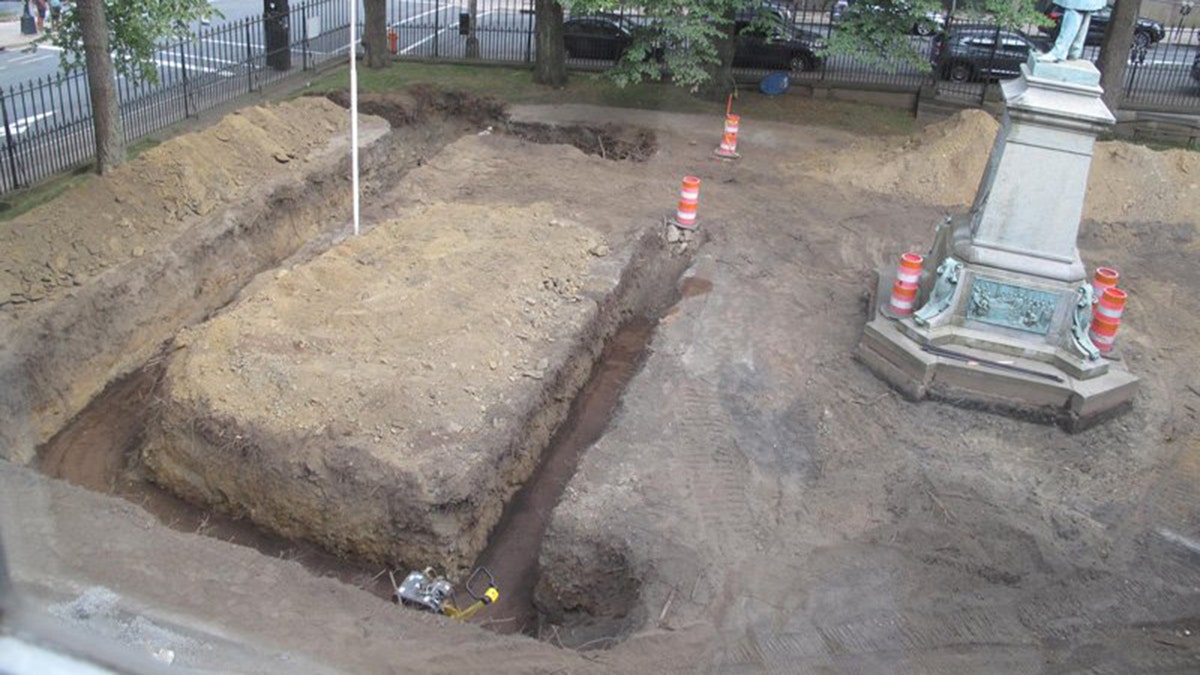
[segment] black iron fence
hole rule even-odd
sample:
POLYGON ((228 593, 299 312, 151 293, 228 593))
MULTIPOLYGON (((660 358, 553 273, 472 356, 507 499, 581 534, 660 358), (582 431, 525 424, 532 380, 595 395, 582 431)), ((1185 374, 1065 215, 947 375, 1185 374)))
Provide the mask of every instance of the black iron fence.
MULTIPOLYGON (((347 57, 349 25, 348 4, 343 0, 309 0, 292 8, 288 15, 254 17, 197 30, 191 39, 159 48, 154 58, 157 81, 120 76, 116 83, 122 125, 127 141, 133 142, 170 125, 278 81, 297 70, 305 70, 330 59, 347 57)), ((0 122, 4 124, 3 160, 0 164, 0 193, 27 186, 46 177, 93 160, 94 154, 91 102, 86 73, 80 70, 0 88, 0 122)))
MULTIPOLYGON (((155 58, 157 83, 120 77, 117 84, 125 137, 132 142, 176 122, 328 60, 346 58, 349 27, 348 0, 309 0, 292 6, 287 15, 261 16, 198 29, 190 40, 160 48, 155 58)), ((735 75, 752 82, 771 71, 788 70, 793 81, 841 86, 864 86, 913 91, 929 83, 940 96, 979 104, 989 83, 1015 75, 1031 49, 1047 47, 1050 39, 1035 29, 1014 33, 938 14, 914 26, 910 39, 918 63, 897 60, 882 66, 851 56, 822 54, 823 43, 837 29, 835 0, 810 0, 787 7, 783 33, 743 39, 735 61, 735 75)), ((88 83, 81 71, 0 88, 0 113, 4 127, 0 192, 7 192, 91 160, 94 154, 88 83)), ((401 58, 529 63, 535 59, 533 0, 390 0, 387 15, 390 48, 401 58)), ((1132 53, 1126 84, 1126 102, 1131 107, 1200 113, 1200 73, 1193 69, 1200 41, 1197 29, 1184 27, 1182 21, 1168 28, 1163 39, 1132 53)), ((603 15, 566 15, 568 63, 572 69, 609 68, 628 42, 630 34, 653 21, 627 8, 603 15)), ((1084 57, 1096 59, 1098 46, 1088 46, 1084 57)))
POLYGON ((1130 51, 1130 61, 1126 76, 1124 105, 1131 108, 1174 110, 1180 108, 1200 112, 1200 43, 1200 28, 1185 28, 1180 24, 1167 30, 1164 40, 1144 48, 1136 48, 1130 51))

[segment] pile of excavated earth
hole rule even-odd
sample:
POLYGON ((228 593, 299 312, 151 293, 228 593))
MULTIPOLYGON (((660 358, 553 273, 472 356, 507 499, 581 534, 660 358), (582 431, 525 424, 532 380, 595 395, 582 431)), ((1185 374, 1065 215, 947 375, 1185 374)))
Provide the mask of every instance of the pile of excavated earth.
POLYGON ((1189 672, 1200 668, 1200 384, 1197 373, 1197 154, 1099 142, 1079 245, 1086 264, 1118 266, 1132 297, 1121 332, 1122 356, 1144 385, 1131 413, 1080 434, 943 404, 907 402, 853 359, 875 269, 902 251, 929 245, 935 224, 970 205, 998 126, 985 112, 968 111, 902 138, 863 138, 829 129, 743 120, 737 163, 713 158, 719 118, 570 106, 517 107, 421 87, 408 94, 364 99, 364 222, 361 236, 350 235, 345 110, 317 97, 241 111, 206 129, 174 139, 0 228, 0 411, 16 423, 1 434, 0 523, 16 585, 68 626, 132 645, 137 656, 222 671, 291 671, 514 672, 1189 672), (571 407, 616 333, 637 320, 655 325, 642 362, 599 438, 563 479, 532 540, 512 536, 520 490, 555 460, 549 448, 587 413, 571 407), (432 565, 459 582, 480 559, 531 559, 533 579, 498 578, 502 599, 467 626, 386 602, 388 575, 432 565), (375 575, 356 585, 321 576, 292 561, 205 536, 209 515, 252 523, 271 536, 312 543, 375 575), (140 478, 189 502, 200 523, 183 529, 130 502, 47 478, 22 464, 93 486, 71 462, 114 482, 140 478), (698 232, 685 235, 666 224, 685 174, 702 178, 698 232), (147 372, 136 404, 104 408, 131 388, 106 385, 147 372), (123 410, 123 442, 106 443, 104 410, 123 410), (532 598, 535 621, 504 608, 532 598))

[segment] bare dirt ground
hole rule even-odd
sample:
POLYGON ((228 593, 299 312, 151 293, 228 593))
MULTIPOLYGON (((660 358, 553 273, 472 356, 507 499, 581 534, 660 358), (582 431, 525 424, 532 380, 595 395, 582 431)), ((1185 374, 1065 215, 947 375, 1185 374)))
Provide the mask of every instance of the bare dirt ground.
MULTIPOLYGON (((1196 429, 1200 397, 1185 318, 1199 307, 1181 291, 1197 281, 1194 207, 1159 210, 1165 222, 1130 222, 1127 210, 1082 227, 1081 246, 1088 265, 1112 263, 1126 274, 1138 308, 1123 338, 1131 368, 1144 379, 1134 413, 1080 435, 934 403, 913 404, 901 399, 850 357, 862 324, 866 271, 909 246, 926 247, 939 209, 921 204, 935 193, 922 172, 976 186, 995 125, 969 114, 904 141, 872 140, 839 150, 828 162, 746 136, 739 165, 707 165, 705 213, 712 240, 689 273, 712 290, 686 299, 660 323, 646 367, 627 390, 622 412, 607 435, 588 452, 547 533, 538 598, 561 627, 552 634, 576 644, 627 638, 621 646, 701 634, 708 646, 684 667, 729 672, 1189 672, 1200 666, 1196 635, 1198 491, 1189 478, 1200 452, 1196 429), (867 193, 852 182, 868 183, 887 194, 867 193), (807 166, 802 178, 779 167, 807 166), (604 569, 588 578, 579 569, 604 569)), ((1100 154, 1148 158, 1147 165, 1108 176, 1114 164, 1098 161, 1092 183, 1134 191, 1104 196, 1115 204, 1187 188, 1193 154, 1152 154, 1106 142, 1100 154)), ((959 209, 971 191, 955 187, 959 209)))
MULTIPOLYGON (((556 510, 541 555, 542 641, 496 635, 394 608, 357 589, 224 542, 164 529, 136 507, 5 467, 3 493, 42 507, 21 520, 6 505, 4 527, 19 583, 37 591, 59 586, 54 602, 68 600, 95 584, 110 587, 147 615, 175 619, 179 664, 254 672, 286 653, 301 671, 325 666, 359 672, 1194 672, 1200 665, 1200 442, 1194 285, 1200 283, 1194 206, 1173 195, 1194 193, 1196 156, 1108 143, 1098 145, 1091 192, 1111 210, 1089 213, 1079 241, 1086 262, 1120 267, 1132 296, 1120 340, 1143 389, 1131 414, 1080 435, 939 404, 905 402, 851 358, 863 320, 870 271, 909 247, 928 247, 934 223, 971 200, 996 130, 990 119, 968 114, 905 139, 860 139, 830 130, 743 121, 739 163, 712 160, 720 119, 566 106, 517 109, 521 122, 639 125, 656 131, 658 151, 643 163, 613 162, 568 148, 474 133, 447 148, 367 207, 375 225, 397 221, 398 211, 515 214, 508 237, 458 221, 442 230, 459 238, 442 253, 488 246, 486 260, 522 260, 549 247, 546 269, 591 257, 594 242, 618 251, 673 208, 679 177, 693 171, 702 178, 700 221, 707 236, 676 305, 660 319, 644 369, 634 377, 608 430, 587 453, 556 510), (245 663, 216 660, 233 653, 206 626, 252 637, 245 663), (601 234, 590 239, 553 246, 555 236, 576 231, 601 234), (567 224, 549 235, 528 230, 551 219, 567 224)), ((477 391, 490 391, 542 359, 481 355, 524 311, 521 294, 493 297, 496 318, 443 345, 421 334, 427 312, 444 309, 450 287, 411 307, 413 344, 377 363, 355 358, 342 366, 365 374, 408 358, 435 392, 462 392, 465 366, 477 391)), ((350 288, 387 273, 483 282, 475 272, 505 280, 506 268, 434 273, 444 261, 413 232, 389 241, 384 227, 374 246, 334 248, 345 264, 261 278, 242 302, 268 305, 253 321, 265 325, 279 308, 313 302, 318 289, 350 288), (361 262, 391 247, 410 246, 416 266, 366 270, 361 262)), ((317 368, 306 386, 351 395, 358 391, 317 368)), ((230 405, 270 407, 271 398, 240 387, 230 405)), ((232 334, 251 334, 228 313, 232 334)), ((307 374, 293 364, 289 382, 307 374)))

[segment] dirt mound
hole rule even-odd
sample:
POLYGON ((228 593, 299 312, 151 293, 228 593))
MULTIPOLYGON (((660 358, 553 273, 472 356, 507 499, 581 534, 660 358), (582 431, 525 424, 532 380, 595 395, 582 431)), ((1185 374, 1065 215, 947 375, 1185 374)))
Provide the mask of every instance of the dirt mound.
POLYGON ((969 205, 973 200, 998 128, 997 122, 986 112, 979 110, 966 110, 951 118, 928 126, 906 139, 878 138, 867 139, 833 155, 813 158, 805 162, 805 170, 831 181, 890 195, 903 195, 925 202, 950 206, 969 205))
POLYGON ((279 533, 316 540, 336 551, 355 553, 376 561, 400 559, 416 564, 463 565, 479 553, 506 499, 529 474, 557 419, 541 419, 569 400, 583 380, 563 373, 589 372, 591 361, 577 369, 581 345, 596 335, 596 305, 580 296, 608 248, 600 234, 574 223, 558 222, 548 204, 499 208, 444 203, 379 226, 308 263, 260 281, 235 308, 179 337, 164 383, 163 438, 152 441, 144 454, 158 481, 189 498, 250 519, 279 533))
POLYGON ((1097 144, 1094 152, 1084 217, 1100 222, 1158 222, 1174 224, 1196 224, 1200 206, 1200 152, 1179 149, 1156 151, 1142 146, 1113 141, 1097 144))
POLYGON ((55 296, 113 266, 142 255, 198 217, 209 214, 222 203, 234 203, 265 176, 301 172, 311 150, 327 146, 330 137, 349 124, 344 111, 327 101, 312 98, 239 110, 203 131, 173 138, 105 176, 92 178, 58 199, 17 218, 0 228, 0 312, 13 310, 55 296))
MULTIPOLYGON (((883 194, 903 196, 956 209, 968 207, 972 203, 1000 125, 989 114, 980 110, 966 110, 944 121, 932 124, 904 140, 867 139, 831 156, 809 159, 797 166, 805 174, 883 194)), ((1141 222, 1192 223, 1195 219, 1195 201, 1200 192, 1200 153, 1184 150, 1157 151, 1119 141, 1096 143, 1083 218, 1103 222, 1141 222)))

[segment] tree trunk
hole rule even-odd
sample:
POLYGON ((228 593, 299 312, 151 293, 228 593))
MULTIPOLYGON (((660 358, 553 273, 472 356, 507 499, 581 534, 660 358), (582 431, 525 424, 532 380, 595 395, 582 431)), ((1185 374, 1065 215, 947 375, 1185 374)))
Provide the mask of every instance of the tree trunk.
POLYGON ((556 87, 564 87, 567 82, 566 60, 563 21, 563 7, 555 0, 535 0, 536 26, 535 30, 536 52, 534 74, 534 81, 540 84, 556 87))
MULTIPOLYGON (((387 4, 386 0, 363 0, 365 9, 363 39, 367 68, 383 68, 389 66, 391 59, 386 12, 387 4)), ((350 0, 356 2, 359 0, 350 0)))
POLYGON ((109 36, 103 0, 78 0, 76 6, 82 35, 92 111, 96 156, 96 171, 101 174, 106 174, 126 160, 126 151, 120 116, 114 71, 109 44, 109 36))
POLYGON ((1134 0, 1117 0, 1112 16, 1101 46, 1098 67, 1101 72, 1101 86, 1104 90, 1103 101, 1114 114, 1121 106, 1125 91, 1125 77, 1129 59, 1134 27, 1141 2, 1134 0))
POLYGON ((468 5, 468 34, 466 39, 465 56, 469 59, 476 59, 480 57, 479 48, 479 41, 476 32, 477 6, 477 0, 469 0, 468 5))
POLYGON ((704 99, 718 101, 725 101, 728 95, 735 90, 735 83, 732 72, 732 63, 736 47, 736 28, 733 21, 733 16, 730 14, 728 26, 723 30, 720 38, 714 40, 714 46, 717 50, 719 61, 706 67, 710 78, 700 87, 699 95, 704 99))

